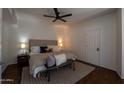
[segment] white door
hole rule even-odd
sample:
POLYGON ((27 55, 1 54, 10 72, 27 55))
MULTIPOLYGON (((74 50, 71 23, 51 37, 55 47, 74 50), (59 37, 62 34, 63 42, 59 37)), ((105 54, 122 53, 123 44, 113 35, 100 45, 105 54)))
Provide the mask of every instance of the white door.
POLYGON ((85 54, 87 62, 91 63, 92 64, 99 65, 100 63, 100 30, 98 29, 89 29, 91 30, 87 30, 85 33, 85 52, 86 56, 85 54))

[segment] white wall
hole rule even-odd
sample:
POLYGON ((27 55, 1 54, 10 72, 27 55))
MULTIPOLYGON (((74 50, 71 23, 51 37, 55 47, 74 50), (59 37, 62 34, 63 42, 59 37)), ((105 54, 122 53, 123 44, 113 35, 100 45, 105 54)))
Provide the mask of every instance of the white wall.
MULTIPOLYGON (((2 46, 1 46, 2 34, 1 36, 2 32, 2 27, 1 29, 2 21, 2 9, 0 7, 0 81, 1 79, 2 68, 1 63, 2 59, 1 58, 1 50, 2 46)), ((0 82, 1 84, 1 80, 0 82)))
POLYGON ((84 35, 84 31, 88 29, 99 29, 101 32, 101 49, 100 64, 101 66, 114 70, 118 69, 117 68, 116 66, 117 62, 116 64, 117 58, 117 53, 116 55, 117 49, 117 37, 116 33, 117 35, 116 26, 116 15, 115 13, 111 13, 106 15, 101 16, 88 20, 84 22, 81 22, 77 24, 72 26, 71 29, 72 27, 71 31, 72 33, 71 40, 72 46, 71 46, 72 48, 78 56, 80 60, 88 61, 86 60, 86 56, 84 52, 85 50, 84 42, 85 43, 83 40, 84 40, 83 35, 84 35))
POLYGON ((118 56, 116 57, 118 57, 117 64, 117 72, 123 80, 124 78, 124 9, 122 8, 123 9, 118 9, 117 14, 117 26, 118 28, 117 29, 118 43, 117 42, 118 47, 118 51, 117 52, 118 56))
MULTIPOLYGON (((18 23, 17 21, 18 28, 17 26, 18 39, 17 37, 18 43, 25 41, 28 42, 29 39, 37 39, 50 40, 54 40, 63 39, 63 43, 69 28, 68 27, 67 25, 53 24, 51 22, 47 22, 47 20, 43 20, 42 18, 37 17, 34 15, 29 14, 21 12, 17 12, 17 17, 18 23)), ((63 47, 65 47, 67 46, 64 44, 62 44, 66 46, 63 47)))
MULTIPOLYGON (((3 19, 2 31, 3 29, 2 38, 2 47, 4 47, 4 49, 2 49, 3 54, 2 55, 2 59, 6 65, 7 67, 7 65, 16 63, 16 59, 20 49, 20 43, 23 42, 28 42, 29 39, 37 39, 50 40, 54 40, 63 39, 63 43, 66 38, 65 38, 68 28, 68 26, 66 25, 62 25, 52 24, 48 22, 46 21, 48 20, 43 20, 38 17, 34 16, 34 15, 21 12, 16 12, 16 18, 12 17, 11 15, 7 9, 4 9, 3 14, 4 18, 3 19), (15 18, 17 21, 16 23, 15 18)), ((65 49, 67 45, 67 44, 63 44, 64 46, 65 49)))
POLYGON ((50 25, 44 22, 38 18, 30 14, 22 13, 18 13, 17 20, 18 18, 18 31, 19 39, 23 41, 22 39, 28 39, 26 40, 31 39, 51 39, 56 40, 56 31, 55 33, 54 28, 50 23, 50 25))
POLYGON ((118 9, 116 13, 117 13, 117 72, 120 77, 121 77, 122 63, 122 14, 121 9, 118 9))
POLYGON ((2 46, 1 46, 2 34, 1 36, 2 32, 2 27, 1 29, 2 21, 2 9, 0 9, 0 63, 1 61, 1 50, 2 46))
POLYGON ((117 14, 117 19, 118 17, 117 21, 118 25, 117 23, 118 29, 117 28, 118 33, 117 36, 118 34, 118 45, 117 43, 118 47, 118 53, 117 51, 118 55, 118 59, 117 63, 118 61, 117 66, 117 72, 123 80, 124 78, 124 25, 123 27, 124 23, 124 9, 122 8, 123 9, 118 9, 117 14))
POLYGON ((12 51, 17 49, 12 46, 16 46, 15 45, 11 43, 11 41, 16 40, 16 35, 14 35, 16 31, 16 28, 13 26, 14 22, 10 13, 8 9, 3 9, 2 14, 2 61, 4 64, 3 70, 4 68, 5 70, 5 67, 9 64, 13 64, 15 59, 13 59, 14 57, 14 52, 16 51, 12 51), (13 34, 13 36, 10 35, 13 34))
POLYGON ((122 9, 122 68, 121 72, 123 72, 121 74, 123 80, 124 78, 124 9, 122 9))

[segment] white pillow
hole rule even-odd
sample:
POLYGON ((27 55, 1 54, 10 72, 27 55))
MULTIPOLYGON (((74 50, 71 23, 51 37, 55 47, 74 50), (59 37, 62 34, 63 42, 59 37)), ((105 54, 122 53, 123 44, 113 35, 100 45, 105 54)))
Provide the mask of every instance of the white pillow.
POLYGON ((57 46, 51 45, 52 46, 48 46, 48 48, 52 48, 53 50, 53 52, 59 52, 60 50, 61 49, 57 46))
POLYGON ((31 53, 40 53, 40 46, 32 46, 31 49, 31 53))
POLYGON ((57 66, 61 65, 61 64, 66 62, 67 60, 66 55, 64 54, 60 54, 58 55, 54 55, 56 60, 56 64, 57 66))

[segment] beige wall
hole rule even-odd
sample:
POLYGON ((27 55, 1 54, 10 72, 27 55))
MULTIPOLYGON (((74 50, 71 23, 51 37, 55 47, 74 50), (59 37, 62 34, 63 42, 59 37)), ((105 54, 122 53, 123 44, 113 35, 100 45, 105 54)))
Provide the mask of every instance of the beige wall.
POLYGON ((87 62, 85 52, 85 48, 84 44, 85 45, 84 39, 85 35, 84 37, 84 31, 90 29, 99 29, 101 32, 101 46, 100 53, 101 51, 100 58, 100 66, 102 66, 116 71, 117 69, 117 52, 116 54, 117 50, 117 37, 116 33, 117 35, 116 24, 116 13, 109 13, 109 14, 101 16, 88 20, 84 22, 81 22, 77 24, 72 26, 71 33, 69 34, 72 34, 71 38, 72 42, 71 40, 72 47, 71 45, 73 51, 78 55, 79 59, 83 60, 87 62))
POLYGON ((25 13, 21 12, 17 12, 17 21, 18 19, 17 25, 18 27, 17 28, 18 38, 15 38, 18 40, 18 44, 20 42, 26 41, 27 43, 29 39, 41 39, 46 40, 44 39, 49 40, 55 40, 62 39, 63 41, 64 48, 68 47, 67 46, 67 44, 65 44, 65 40, 67 36, 66 34, 68 34, 69 27, 68 25, 58 24, 54 24, 50 22, 46 21, 48 20, 43 20, 43 19, 30 14, 25 13))
POLYGON ((122 8, 122 72, 121 70, 122 74, 121 72, 122 76, 121 74, 123 80, 124 78, 124 8, 122 8))
POLYGON ((117 43, 118 47, 118 53, 117 51, 118 55, 117 68, 117 72, 123 80, 124 78, 124 25, 123 27, 124 21, 124 9, 122 8, 123 9, 118 9, 117 15, 118 21, 117 19, 118 25, 117 24, 118 28, 117 31, 119 32, 117 33, 118 37, 118 45, 117 43))
POLYGON ((12 46, 16 46, 10 42, 14 40, 17 40, 15 39, 16 35, 14 35, 16 31, 16 29, 13 25, 15 24, 11 15, 8 9, 3 9, 2 14, 2 61, 4 64, 3 70, 8 64, 13 64, 16 59, 14 59, 15 57, 14 55, 15 51, 12 51, 17 49, 12 46), (11 34, 13 34, 12 38, 11 35, 11 34))
POLYGON ((122 15, 121 9, 118 9, 116 13, 117 13, 117 72, 120 77, 121 77, 121 73, 122 67, 121 68, 122 64, 122 17, 121 13, 122 15))
POLYGON ((2 9, 0 9, 0 63, 1 61, 1 50, 2 46, 1 46, 2 34, 2 27, 1 29, 2 21, 2 9))
POLYGON ((64 41, 66 38, 68 30, 69 29, 67 25, 62 25, 52 24, 46 21, 44 21, 38 17, 34 16, 35 15, 20 12, 16 12, 16 16, 15 18, 12 16, 11 15, 7 9, 4 9, 3 15, 4 17, 3 22, 4 20, 2 27, 3 32, 2 35, 3 36, 2 45, 5 48, 3 49, 2 50, 3 54, 2 55, 3 62, 7 64, 5 65, 12 64, 16 63, 16 59, 20 49, 20 43, 24 41, 27 42, 28 42, 29 39, 41 39, 54 40, 63 39, 63 43, 65 49, 67 45, 68 44, 64 44, 65 43, 64 41))
MULTIPOLYGON (((2 68, 1 63, 2 59, 1 58, 1 48, 2 48, 1 44, 2 34, 1 36, 2 32, 2 27, 1 29, 2 21, 2 9, 0 7, 0 81, 1 79, 2 68)), ((1 84, 1 80, 0 82, 1 84)))

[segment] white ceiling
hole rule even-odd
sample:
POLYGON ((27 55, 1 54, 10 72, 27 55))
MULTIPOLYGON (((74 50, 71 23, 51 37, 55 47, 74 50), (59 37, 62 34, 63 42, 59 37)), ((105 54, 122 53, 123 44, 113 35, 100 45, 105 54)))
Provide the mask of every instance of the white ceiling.
MULTIPOLYGON (((72 13, 72 16, 64 18, 65 19, 69 22, 67 23, 72 23, 87 19, 88 18, 98 15, 103 14, 104 12, 104 14, 112 11, 116 9, 106 8, 58 8, 58 9, 60 13, 60 15, 71 13, 72 13)), ((21 9, 16 9, 16 11, 27 13, 34 15, 36 15, 36 16, 46 20, 47 22, 47 20, 51 20, 51 21, 55 19, 50 18, 46 18, 42 16, 45 14, 51 15, 55 15, 55 14, 52 8, 19 8, 21 9)), ((61 22, 60 20, 59 22, 61 22)))

